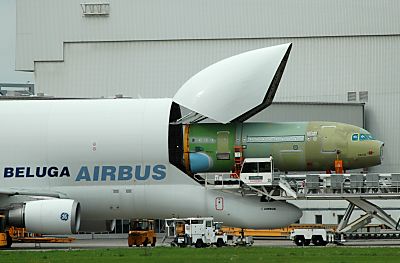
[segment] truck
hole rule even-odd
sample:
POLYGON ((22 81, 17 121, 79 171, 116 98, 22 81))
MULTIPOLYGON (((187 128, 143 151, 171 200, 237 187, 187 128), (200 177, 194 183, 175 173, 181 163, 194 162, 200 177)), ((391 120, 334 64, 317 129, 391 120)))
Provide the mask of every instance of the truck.
POLYGON ((166 219, 166 230, 167 235, 173 237, 173 241, 171 242, 171 246, 176 246, 183 247, 190 246, 194 245, 196 248, 200 248, 214 245, 220 247, 227 245, 228 238, 227 234, 221 231, 221 223, 215 222, 212 217, 204 217, 200 218, 176 218, 166 219))
POLYGON ((154 220, 144 219, 134 219, 136 220, 131 220, 131 230, 129 231, 128 238, 128 246, 131 247, 134 245, 137 247, 141 246, 146 247, 149 243, 153 247, 155 246, 156 242, 156 237, 154 229, 154 220))
POLYGON ((325 246, 329 243, 340 243, 337 235, 333 230, 327 229, 314 229, 310 228, 312 229, 295 229, 291 231, 290 235, 290 239, 298 246, 307 246, 311 244, 311 243, 316 246, 325 246))

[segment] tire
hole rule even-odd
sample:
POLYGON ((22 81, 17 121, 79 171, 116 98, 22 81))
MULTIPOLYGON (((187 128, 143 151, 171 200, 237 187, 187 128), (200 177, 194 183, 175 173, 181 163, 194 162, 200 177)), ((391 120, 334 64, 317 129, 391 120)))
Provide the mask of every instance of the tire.
POLYGON ((5 247, 8 248, 10 248, 12 245, 12 238, 7 231, 6 235, 7 243, 5 247))
POLYGON ((132 247, 132 244, 128 244, 129 247, 132 247))
POLYGON ((309 246, 311 242, 311 240, 305 240, 304 244, 305 246, 309 246))
POLYGON ((152 247, 155 247, 156 243, 156 236, 155 238, 154 236, 153 241, 151 244, 152 247))
POLYGON ((218 247, 221 247, 225 245, 225 244, 222 238, 219 238, 216 243, 217 248, 218 247))
POLYGON ((312 243, 316 246, 325 246, 327 243, 323 240, 322 236, 313 236, 312 241, 312 243))
POLYGON ((294 239, 294 241, 297 246, 304 246, 306 242, 305 238, 303 237, 305 236, 300 235, 302 236, 296 236, 294 239))
POLYGON ((148 243, 148 239, 145 239, 144 243, 143 241, 143 247, 147 247, 148 243))
POLYGON ((202 248, 203 246, 204 245, 202 240, 200 239, 198 239, 195 244, 195 247, 198 248, 202 248))

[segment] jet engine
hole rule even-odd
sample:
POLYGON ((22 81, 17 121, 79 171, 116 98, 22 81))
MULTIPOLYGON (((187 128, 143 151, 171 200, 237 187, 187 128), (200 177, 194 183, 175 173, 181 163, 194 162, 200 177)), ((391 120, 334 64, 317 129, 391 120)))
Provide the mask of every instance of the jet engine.
POLYGON ((77 201, 69 199, 51 199, 47 200, 30 201, 24 204, 20 207, 9 210, 8 215, 8 224, 17 227, 25 227, 29 232, 47 234, 74 234, 79 231, 80 223, 80 205, 77 201))

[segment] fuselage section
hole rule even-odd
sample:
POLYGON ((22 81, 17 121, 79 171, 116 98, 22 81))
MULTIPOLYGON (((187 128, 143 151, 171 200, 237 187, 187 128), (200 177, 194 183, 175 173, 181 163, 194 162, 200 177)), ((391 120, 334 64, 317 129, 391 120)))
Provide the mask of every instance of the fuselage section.
POLYGON ((274 166, 282 171, 319 171, 334 170, 334 160, 339 159, 343 160, 344 169, 354 169, 371 167, 381 163, 383 143, 373 138, 369 132, 359 127, 347 124, 331 122, 291 122, 286 123, 243 123, 219 124, 196 124, 186 125, 185 130, 186 153, 185 158, 186 168, 193 172, 213 172, 232 171, 234 166, 234 146, 242 146, 244 158, 267 157, 272 156, 274 160, 274 166))

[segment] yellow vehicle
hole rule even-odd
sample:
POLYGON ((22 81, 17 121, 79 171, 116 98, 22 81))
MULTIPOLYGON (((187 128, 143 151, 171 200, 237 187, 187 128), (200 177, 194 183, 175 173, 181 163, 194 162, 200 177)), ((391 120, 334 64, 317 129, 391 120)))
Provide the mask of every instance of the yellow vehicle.
POLYGON ((49 237, 43 236, 40 234, 33 233, 27 232, 25 228, 19 228, 11 226, 8 229, 8 235, 12 242, 19 243, 69 243, 73 242, 76 238, 64 237, 57 237, 53 236, 49 237))
POLYGON ((129 231, 128 240, 128 246, 131 247, 134 245, 138 247, 142 245, 145 247, 149 244, 154 247, 156 243, 156 236, 154 230, 154 220, 150 220, 144 219, 142 220, 135 220, 131 221, 131 231, 129 231))
POLYGON ((12 242, 10 237, 6 231, 5 226, 5 217, 4 215, 0 215, 0 248, 6 248, 10 247, 12 242))

